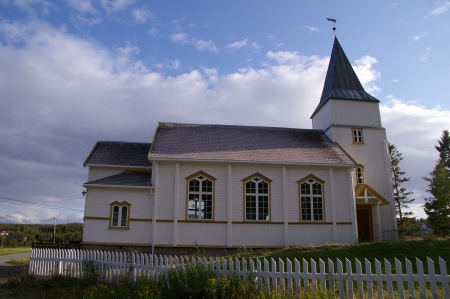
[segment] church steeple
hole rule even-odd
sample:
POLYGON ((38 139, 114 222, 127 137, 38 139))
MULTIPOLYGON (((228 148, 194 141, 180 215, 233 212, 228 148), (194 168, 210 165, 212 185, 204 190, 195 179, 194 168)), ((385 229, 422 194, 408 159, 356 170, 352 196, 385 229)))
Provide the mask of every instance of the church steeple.
POLYGON ((352 67, 339 42, 335 36, 333 47, 327 72, 322 94, 320 101, 311 118, 319 111, 330 98, 334 99, 351 100, 361 101, 380 102, 376 98, 367 93, 364 89, 352 67))

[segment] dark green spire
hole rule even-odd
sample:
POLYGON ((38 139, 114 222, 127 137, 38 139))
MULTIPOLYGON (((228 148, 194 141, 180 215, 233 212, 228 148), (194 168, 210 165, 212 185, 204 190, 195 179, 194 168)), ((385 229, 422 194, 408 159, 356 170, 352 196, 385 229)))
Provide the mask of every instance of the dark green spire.
POLYGON ((322 94, 319 104, 315 110, 311 117, 315 115, 330 98, 336 99, 379 102, 376 98, 367 93, 364 89, 352 67, 339 42, 335 36, 333 48, 327 72, 322 94))

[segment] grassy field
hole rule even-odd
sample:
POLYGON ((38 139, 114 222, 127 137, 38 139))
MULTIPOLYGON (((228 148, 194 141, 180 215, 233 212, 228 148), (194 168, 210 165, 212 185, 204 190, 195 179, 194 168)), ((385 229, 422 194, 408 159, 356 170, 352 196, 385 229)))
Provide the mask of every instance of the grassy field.
POLYGON ((0 248, 0 256, 4 255, 17 254, 22 253, 26 253, 31 251, 31 248, 29 247, 21 247, 11 248, 3 247, 5 248, 0 248))
POLYGON ((352 261, 356 258, 363 262, 365 258, 372 262, 377 258, 381 263, 385 259, 394 264, 395 257, 402 262, 407 258, 414 263, 416 258, 425 263, 427 257, 431 258, 433 261, 437 262, 439 257, 450 263, 450 240, 420 240, 418 241, 387 242, 381 243, 367 243, 351 245, 338 245, 340 244, 313 247, 315 246, 311 246, 285 249, 277 251, 273 251, 265 253, 266 258, 284 259, 289 259, 292 261, 295 259, 304 259, 308 260, 312 258, 317 262, 319 258, 324 259, 330 258, 334 261, 337 257, 343 261, 346 257, 352 261))
MULTIPOLYGON (((316 261, 320 258, 324 260, 328 258, 335 260, 337 258, 343 260, 348 257, 352 262, 356 258, 362 261, 366 258, 371 261, 375 259, 382 261, 386 259, 393 264, 395 257, 403 262, 406 257, 415 264, 416 257, 425 262, 428 256, 436 262, 439 256, 450 264, 450 240, 444 241, 424 241, 407 241, 387 243, 374 243, 350 245, 341 245, 311 246, 278 250, 262 251, 242 250, 241 256, 252 258, 280 259, 300 260, 304 258, 308 260, 312 258, 316 261)), ((149 285, 142 283, 136 284, 122 283, 108 283, 95 280, 89 281, 58 276, 47 279, 40 279, 24 274, 14 278, 7 283, 0 286, 0 299, 5 298, 98 298, 179 298, 186 297, 184 293, 179 293, 174 297, 162 295, 157 289, 162 286, 149 285)), ((337 298, 332 294, 319 294, 307 293, 303 298, 337 298)), ((265 294, 246 298, 295 298, 290 296, 273 297, 265 294)), ((200 282, 193 280, 193 284, 201 285, 200 282)), ((235 283, 231 281, 223 281, 228 284, 235 283)), ((210 283, 214 278, 208 278, 208 283, 210 283)), ((190 298, 203 298, 193 296, 190 298)), ((210 298, 223 298, 219 296, 210 298)), ((235 286, 238 288, 243 286, 235 286)), ((234 298, 242 298, 238 296, 234 298)))

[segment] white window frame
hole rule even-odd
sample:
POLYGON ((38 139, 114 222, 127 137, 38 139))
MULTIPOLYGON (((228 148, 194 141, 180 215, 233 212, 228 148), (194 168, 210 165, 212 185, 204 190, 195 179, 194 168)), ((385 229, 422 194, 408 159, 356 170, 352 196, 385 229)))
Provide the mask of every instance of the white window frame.
POLYGON ((364 170, 364 166, 360 165, 356 168, 355 174, 356 172, 356 179, 357 185, 364 185, 365 183, 364 170))
POLYGON ((129 226, 130 210, 131 205, 127 202, 122 202, 120 203, 116 201, 116 202, 111 203, 110 220, 110 227, 113 228, 128 228, 129 226))
POLYGON ((310 175, 298 181, 299 187, 299 196, 300 200, 299 204, 300 214, 300 222, 325 222, 325 208, 324 185, 324 181, 318 178, 313 175, 310 175), (319 189, 313 187, 319 186, 320 186, 320 192, 318 193, 319 189))
POLYGON ((244 221, 271 221, 271 185, 271 180, 263 175, 257 173, 244 179, 243 178, 244 200, 244 221), (256 185, 255 192, 248 192, 248 187, 247 189, 249 183, 253 183, 256 185), (268 186, 265 188, 268 192, 261 192, 261 189, 259 188, 259 184, 265 184, 268 186), (250 197, 254 197, 255 201, 254 206, 250 206, 250 197), (255 215, 255 217, 248 217, 251 215, 255 215), (250 209, 253 209, 252 213, 250 213, 250 209))
POLYGON ((352 137, 353 143, 364 143, 363 133, 363 129, 361 128, 353 128, 352 131, 352 137))
POLYGON ((202 221, 207 220, 211 221, 214 220, 214 200, 215 196, 214 192, 215 188, 215 178, 202 171, 200 171, 186 178, 187 181, 186 186, 187 187, 186 198, 187 205, 186 212, 186 220, 202 221), (195 187, 194 182, 196 181, 199 183, 198 190, 193 190, 195 187), (210 201, 210 211, 206 211, 207 207, 208 201, 210 201), (210 190, 205 190, 208 186, 210 182, 210 190), (210 200, 206 200, 209 196, 210 200))

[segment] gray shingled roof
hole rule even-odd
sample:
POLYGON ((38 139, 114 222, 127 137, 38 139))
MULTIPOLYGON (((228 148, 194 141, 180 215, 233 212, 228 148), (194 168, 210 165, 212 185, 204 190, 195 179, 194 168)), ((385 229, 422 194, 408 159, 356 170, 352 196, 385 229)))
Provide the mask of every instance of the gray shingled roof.
POLYGON ((149 155, 149 159, 186 159, 214 161, 267 162, 271 163, 312 164, 354 165, 356 164, 337 144, 332 142, 319 130, 292 129, 286 128, 214 125, 188 124, 160 123, 156 130, 153 144, 149 155))
POLYGON ((118 174, 103 178, 88 182, 84 183, 84 185, 95 186, 95 185, 100 186, 98 185, 105 186, 122 186, 145 187, 151 187, 151 172, 135 171, 125 171, 118 174))
POLYGON ((376 98, 367 93, 364 89, 350 63, 337 38, 335 38, 328 68, 321 98, 317 107, 311 117, 315 115, 326 102, 331 98, 335 99, 352 100, 364 101, 379 102, 376 98))
POLYGON ((125 142, 98 141, 85 161, 83 165, 111 165, 124 166, 147 167, 152 167, 148 159, 148 155, 151 144, 149 143, 125 142))

